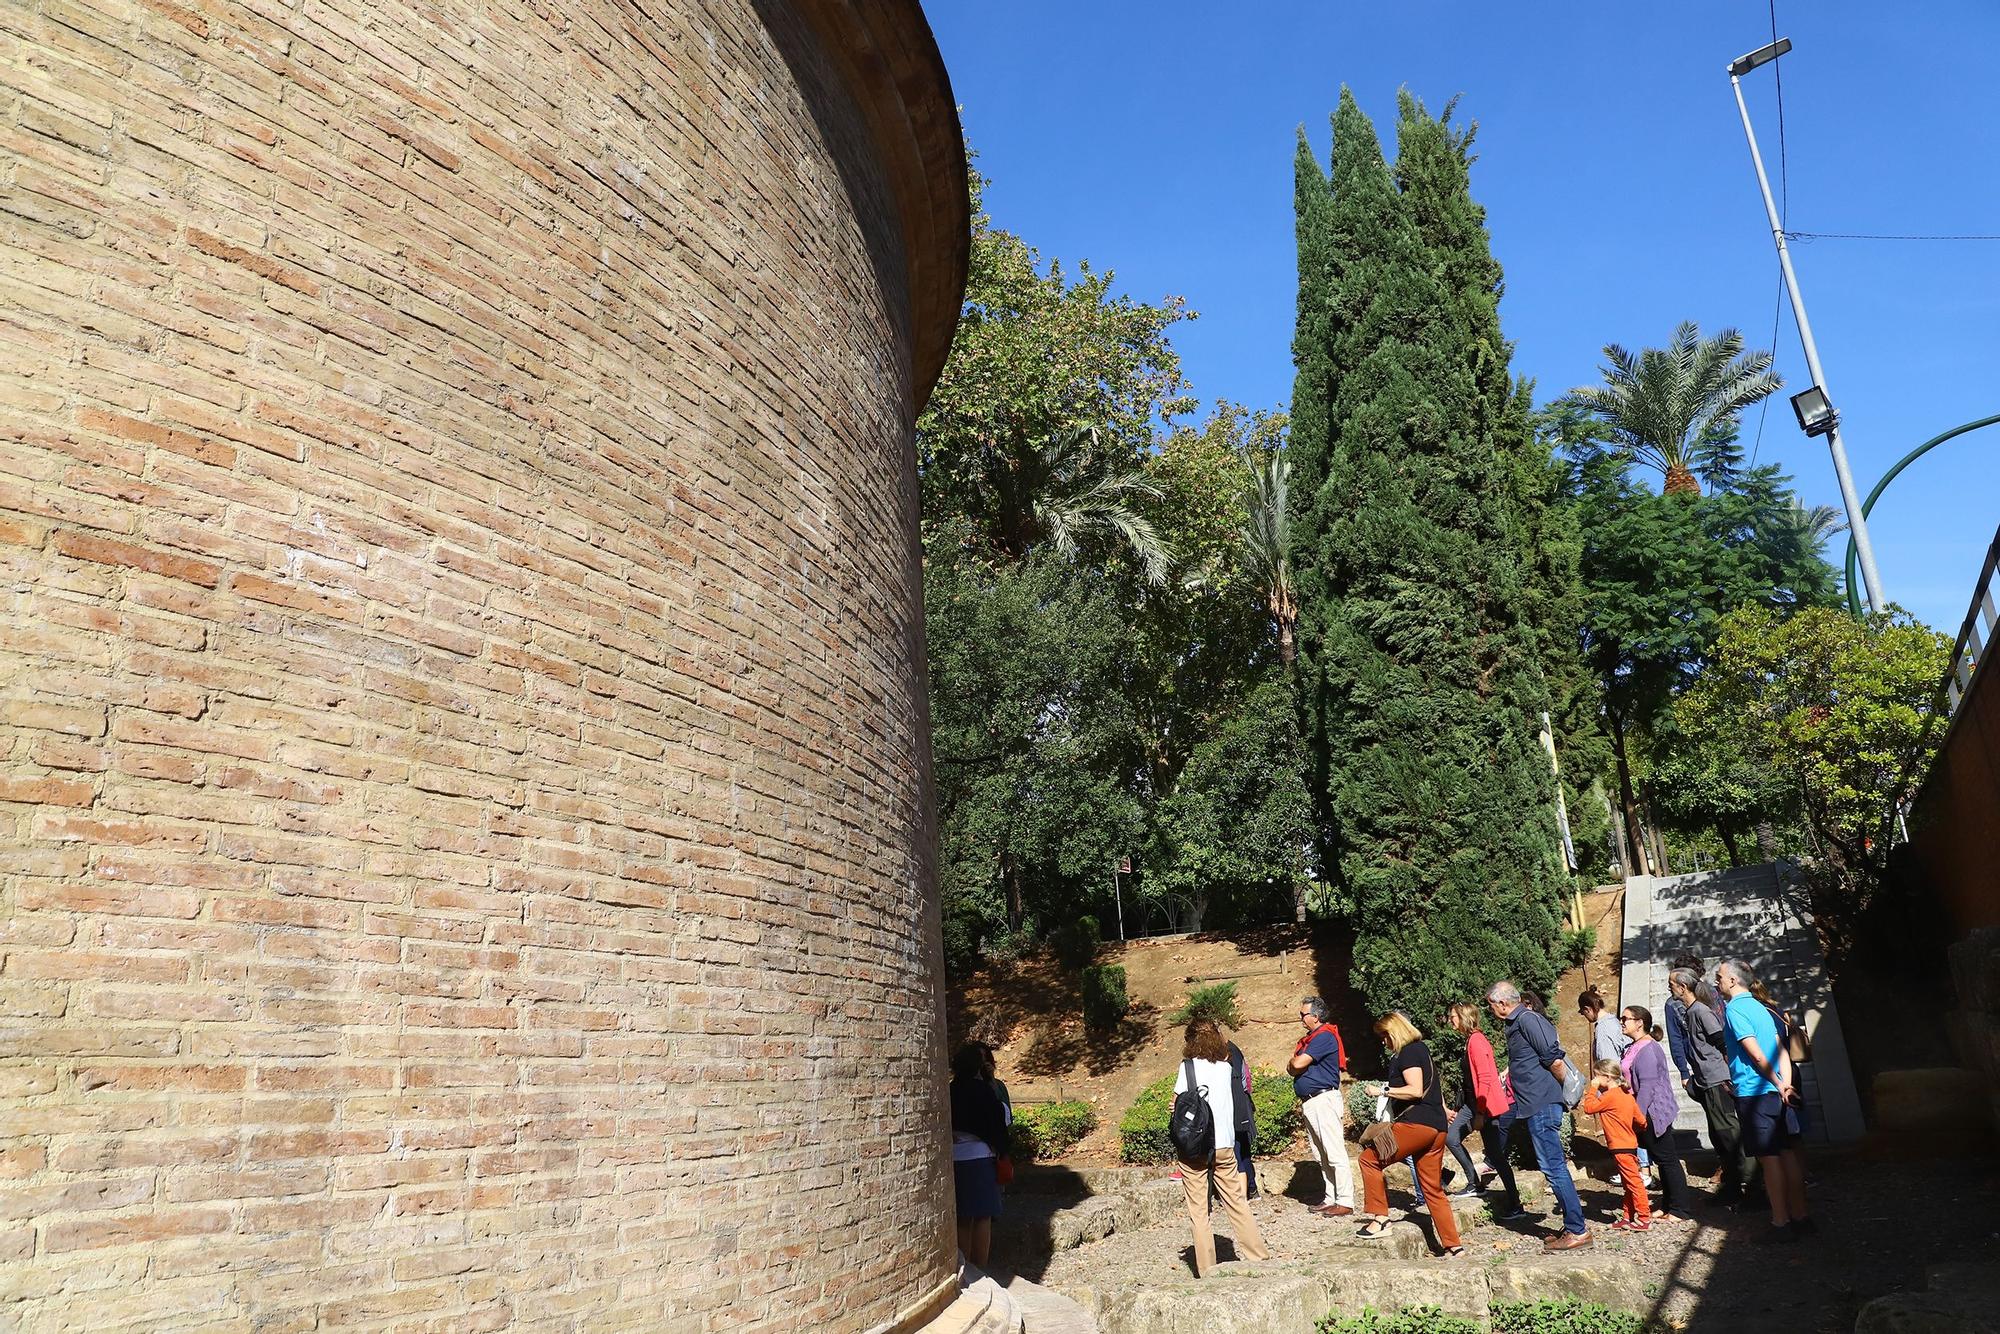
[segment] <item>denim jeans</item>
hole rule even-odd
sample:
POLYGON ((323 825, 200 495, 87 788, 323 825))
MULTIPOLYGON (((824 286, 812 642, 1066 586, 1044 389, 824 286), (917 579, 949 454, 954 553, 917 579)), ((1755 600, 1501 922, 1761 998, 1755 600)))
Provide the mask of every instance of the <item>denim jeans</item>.
POLYGON ((1528 1125, 1538 1164, 1562 1209, 1564 1231, 1573 1234, 1583 1234, 1585 1226, 1581 1202, 1565 1159, 1560 1137, 1560 1126, 1566 1108, 1560 1103, 1553 1103, 1535 1110, 1528 1116, 1528 1125))

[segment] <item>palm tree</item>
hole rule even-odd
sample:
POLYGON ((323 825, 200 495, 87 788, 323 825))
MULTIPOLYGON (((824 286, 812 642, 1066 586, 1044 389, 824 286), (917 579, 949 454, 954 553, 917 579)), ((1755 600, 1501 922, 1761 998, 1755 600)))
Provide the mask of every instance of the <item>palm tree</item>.
POLYGON ((1296 654, 1295 635, 1298 607, 1289 556, 1287 501, 1290 462, 1282 450, 1255 450, 1247 458, 1246 517, 1241 531, 1246 565, 1265 597, 1268 610, 1278 630, 1281 661, 1288 674, 1293 668, 1296 654))
POLYGON ((1823 551, 1825 544, 1847 530, 1848 526, 1840 509, 1831 505, 1821 504, 1807 508, 1794 496, 1790 501, 1789 524, 1805 549, 1816 552, 1823 551))
POLYGON ((1616 343, 1605 346, 1604 384, 1571 389, 1567 401, 1597 416, 1608 429, 1608 449, 1627 460, 1661 471, 1664 493, 1699 494, 1698 474, 1713 488, 1727 484, 1741 460, 1736 440, 1740 413, 1782 387, 1782 379, 1770 369, 1774 357, 1767 351, 1744 353, 1741 333, 1729 328, 1706 340, 1692 321, 1680 324, 1667 348, 1648 348, 1636 355, 1616 343))
POLYGON ((992 527, 996 543, 1013 559, 1022 559, 1035 544, 1046 541, 1066 560, 1075 560, 1085 548, 1103 541, 1126 550, 1136 563, 1145 582, 1156 587, 1166 582, 1172 556, 1154 526, 1135 507, 1137 502, 1160 499, 1160 486, 1138 471, 1103 471, 1098 465, 1098 428, 1088 426, 1060 433, 1041 446, 1007 458, 986 470, 995 510, 992 527))

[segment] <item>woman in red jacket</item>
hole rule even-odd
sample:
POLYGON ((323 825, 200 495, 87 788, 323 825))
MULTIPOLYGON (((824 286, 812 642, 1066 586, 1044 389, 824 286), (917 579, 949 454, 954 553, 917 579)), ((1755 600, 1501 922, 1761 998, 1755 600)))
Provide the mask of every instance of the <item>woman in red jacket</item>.
POLYGON ((1465 1183, 1453 1198, 1476 1197, 1488 1178, 1497 1176, 1505 1191, 1507 1200, 1518 1200, 1518 1192, 1506 1150, 1505 1137, 1496 1124, 1506 1125, 1512 1102, 1498 1071, 1492 1047, 1481 1027, 1479 1011, 1468 1002, 1451 1005, 1447 1018, 1453 1030, 1465 1038, 1465 1074, 1461 1085, 1465 1104, 1458 1108, 1447 1130, 1447 1146, 1464 1173, 1465 1183), (1484 1173, 1475 1173, 1471 1156, 1462 1143, 1467 1130, 1479 1131, 1489 1164, 1484 1173))

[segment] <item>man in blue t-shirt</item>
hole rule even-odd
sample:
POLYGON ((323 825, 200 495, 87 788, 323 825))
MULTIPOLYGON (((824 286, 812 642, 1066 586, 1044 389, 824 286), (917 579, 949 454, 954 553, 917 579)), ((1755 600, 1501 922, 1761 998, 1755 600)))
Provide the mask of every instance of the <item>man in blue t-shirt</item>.
POLYGON ((1729 960, 1716 968, 1717 988, 1727 999, 1724 1015, 1729 1066, 1745 1151, 1756 1158, 1762 1172, 1773 1224, 1767 1240, 1796 1241, 1817 1231, 1807 1212, 1802 1161, 1797 1149, 1800 1097, 1793 1085, 1794 1071, 1782 1040, 1778 1015, 1754 996, 1755 974, 1742 960, 1729 960))
POLYGON ((1288 1066, 1314 1151, 1321 1165, 1326 1187, 1325 1200, 1312 1211, 1326 1217, 1343 1217, 1353 1214, 1354 1197, 1353 1170, 1344 1136, 1345 1112, 1340 1087, 1346 1055, 1337 1030, 1329 1021, 1327 1004, 1317 996, 1305 996, 1299 1004, 1299 1019, 1304 1033, 1288 1066))

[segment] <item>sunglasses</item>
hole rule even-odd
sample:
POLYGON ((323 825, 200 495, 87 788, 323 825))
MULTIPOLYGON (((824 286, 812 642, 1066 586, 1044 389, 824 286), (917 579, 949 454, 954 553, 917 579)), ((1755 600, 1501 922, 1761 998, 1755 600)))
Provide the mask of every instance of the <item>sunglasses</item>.
POLYGON ((1636 1023, 1640 1022, 1637 1016, 1627 1014, 1619 1016, 1622 1023, 1636 1023))

